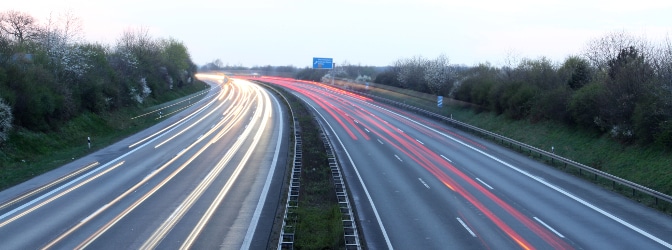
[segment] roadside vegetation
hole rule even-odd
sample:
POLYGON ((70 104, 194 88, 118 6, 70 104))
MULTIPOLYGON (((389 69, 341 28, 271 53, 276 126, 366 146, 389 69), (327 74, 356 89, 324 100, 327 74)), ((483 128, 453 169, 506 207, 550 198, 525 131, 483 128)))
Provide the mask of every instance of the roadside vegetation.
POLYGON ((48 17, 43 23, 26 13, 10 10, 0 12, 0 190, 19 183, 91 152, 88 148, 87 137, 92 137, 92 151, 156 123, 155 119, 130 119, 155 106, 203 90, 207 85, 194 79, 196 69, 184 44, 174 39, 158 39, 150 37, 147 30, 130 30, 123 33, 113 46, 83 41, 80 20, 68 13, 48 17))
POLYGON ((345 247, 342 216, 336 196, 331 170, 329 166, 325 147, 320 135, 320 128, 315 118, 302 101, 283 89, 272 87, 286 98, 294 113, 295 118, 299 125, 302 143, 302 169, 300 179, 299 202, 295 213, 296 219, 294 243, 295 249, 341 249, 345 247))
POLYGON ((435 95, 449 97, 472 104, 476 112, 488 112, 515 120, 525 120, 535 123, 545 121, 558 122, 578 130, 589 132, 596 136, 607 135, 620 144, 658 147, 664 150, 672 150, 672 60, 672 43, 669 38, 658 44, 621 32, 617 32, 589 42, 585 51, 579 55, 569 56, 563 63, 555 63, 544 57, 537 59, 524 59, 511 58, 508 64, 500 67, 485 63, 472 67, 448 65, 447 56, 440 56, 435 59, 427 59, 420 57, 399 60, 385 72, 377 76, 374 82, 435 95))
MULTIPOLYGON (((482 128, 548 151, 553 150, 557 154, 667 194, 672 194, 672 125, 672 45, 669 38, 658 44, 621 32, 615 32, 589 42, 585 51, 581 55, 569 56, 563 63, 555 63, 545 58, 533 59, 511 59, 507 65, 499 67, 486 63, 471 67, 449 64, 445 55, 430 60, 420 56, 398 60, 382 72, 374 75, 374 83, 367 87, 352 78, 354 84, 347 84, 347 88, 365 92, 423 108, 482 128), (444 96, 444 108, 437 108, 437 96, 444 96)), ((652 206, 654 201, 639 197, 634 198, 652 206)), ((632 190, 616 190, 630 195, 632 190)), ((612 183, 602 183, 610 188, 612 183)))

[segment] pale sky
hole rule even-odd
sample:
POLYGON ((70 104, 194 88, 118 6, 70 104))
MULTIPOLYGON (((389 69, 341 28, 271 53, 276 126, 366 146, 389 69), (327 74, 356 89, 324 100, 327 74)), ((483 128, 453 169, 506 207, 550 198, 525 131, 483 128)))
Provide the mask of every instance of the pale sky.
POLYGON ((507 56, 531 58, 545 56, 559 63, 570 55, 581 53, 589 41, 611 33, 623 31, 657 43, 672 35, 672 0, 642 0, 632 1, 610 0, 508 0, 465 0, 461 1, 443 0, 282 0, 242 0, 238 1, 220 0, 159 1, 127 0, 100 1, 82 0, 16 0, 3 2, 0 11, 15 10, 29 13, 42 22, 49 16, 69 11, 82 20, 85 41, 112 44, 126 29, 146 28, 154 38, 173 38, 184 42, 196 64, 202 65, 219 58, 226 64, 248 66, 279 65, 310 66, 314 57, 332 57, 337 64, 347 61, 352 64, 383 66, 391 64, 398 59, 419 55, 428 58, 434 58, 442 53, 448 56, 451 64, 475 65, 486 61, 497 65, 503 63, 507 56))

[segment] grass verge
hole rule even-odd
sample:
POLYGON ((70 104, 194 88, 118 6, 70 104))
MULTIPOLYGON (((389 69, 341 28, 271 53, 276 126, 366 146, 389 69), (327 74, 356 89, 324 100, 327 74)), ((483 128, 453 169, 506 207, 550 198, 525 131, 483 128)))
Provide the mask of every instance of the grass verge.
MULTIPOLYGON (((44 132, 36 132, 19 128, 11 133, 9 141, 0 147, 0 190, 3 190, 58 167, 112 144, 124 138, 147 128, 161 121, 155 116, 148 116, 137 119, 130 119, 143 113, 170 105, 206 89, 210 86, 198 80, 196 83, 170 92, 157 99, 151 100, 142 107, 129 107, 113 112, 101 114, 86 113, 79 116, 62 125, 58 131, 44 132), (91 137, 91 148, 89 149, 87 143, 87 137, 91 137)), ((200 100, 205 95, 200 95, 187 102, 180 103, 165 109, 162 113, 168 113, 200 100)))
MULTIPOLYGON (((672 196, 672 154, 668 151, 654 146, 646 147, 635 145, 626 145, 615 141, 605 134, 601 135, 592 131, 581 130, 571 126, 550 121, 532 122, 528 120, 512 120, 503 115, 496 115, 492 113, 476 111, 463 105, 445 105, 449 101, 444 99, 444 108, 438 108, 435 100, 430 100, 413 95, 391 91, 386 89, 371 87, 366 89, 360 84, 338 83, 343 87, 381 97, 414 106, 464 122, 538 148, 548 151, 553 147, 556 154, 590 166, 594 168, 672 196)), ((610 181, 600 180, 591 175, 572 168, 566 168, 567 172, 577 175, 620 193, 644 204, 658 209, 667 213, 672 213, 672 204, 658 203, 652 198, 641 194, 633 193, 631 189, 615 186, 610 181)))

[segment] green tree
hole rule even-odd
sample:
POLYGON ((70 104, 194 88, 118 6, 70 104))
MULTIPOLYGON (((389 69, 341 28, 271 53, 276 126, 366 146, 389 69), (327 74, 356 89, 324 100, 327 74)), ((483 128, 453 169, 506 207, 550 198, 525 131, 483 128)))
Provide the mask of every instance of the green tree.
POLYGON ((601 128, 600 110, 606 96, 607 91, 605 85, 601 83, 590 83, 575 92, 569 101, 568 111, 574 123, 584 128, 597 129, 601 128))
POLYGON ((633 139, 634 135, 633 126, 632 122, 635 109, 639 103, 650 101, 651 96, 649 91, 652 87, 654 72, 651 66, 639 52, 635 47, 630 46, 621 50, 617 57, 608 62, 608 77, 606 81, 607 93, 606 104, 602 105, 600 113, 612 135, 627 141, 633 139))
POLYGON ((590 63, 585 59, 575 56, 569 56, 565 61, 560 69, 561 75, 565 75, 562 77, 567 79, 567 85, 573 90, 577 90, 588 84, 592 78, 592 72, 590 67, 590 63))

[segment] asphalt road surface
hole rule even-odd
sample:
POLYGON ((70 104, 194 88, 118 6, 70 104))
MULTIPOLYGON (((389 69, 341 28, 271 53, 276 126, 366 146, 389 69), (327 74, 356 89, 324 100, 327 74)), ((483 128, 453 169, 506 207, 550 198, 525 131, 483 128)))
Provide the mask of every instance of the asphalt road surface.
POLYGON ((368 247, 372 249, 645 249, 672 249, 672 218, 590 183, 533 160, 523 155, 432 120, 347 92, 325 85, 278 78, 263 78, 264 81, 286 88, 307 102, 318 114, 333 141, 358 214, 358 221, 368 247))
MULTIPOLYGON (((265 89, 242 79, 226 84, 212 77, 202 76, 212 87, 207 97, 184 111, 174 114, 161 114, 163 120, 160 124, 69 164, 0 193, 0 249, 137 249, 141 248, 174 249, 181 248, 204 249, 265 249, 269 239, 285 171, 288 118, 278 100, 265 89)), ((157 111, 137 119, 156 119, 157 111)))

